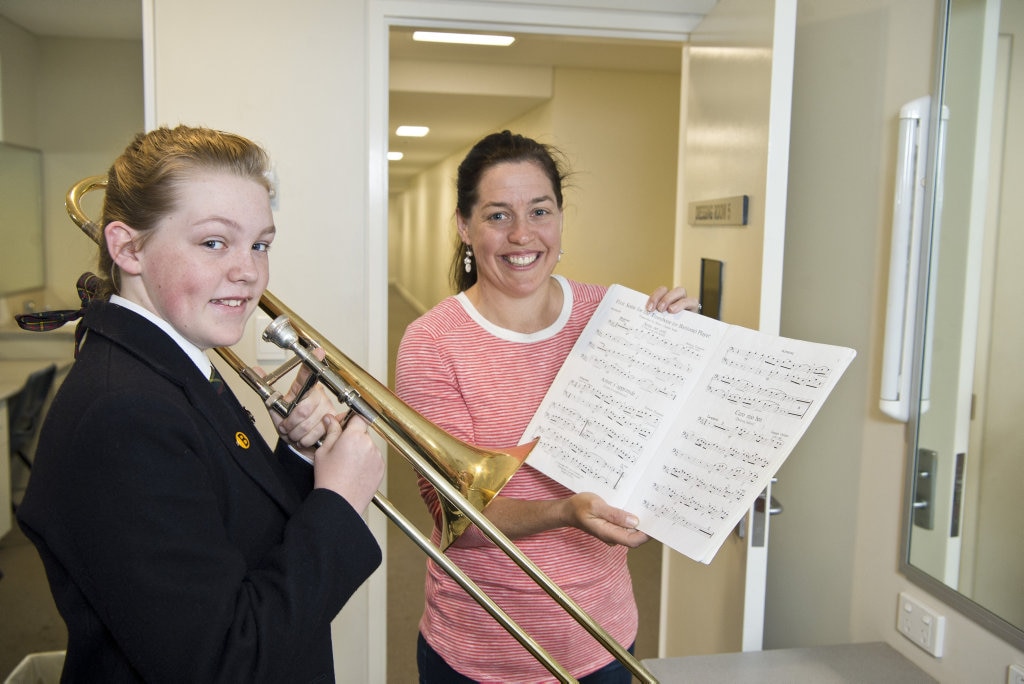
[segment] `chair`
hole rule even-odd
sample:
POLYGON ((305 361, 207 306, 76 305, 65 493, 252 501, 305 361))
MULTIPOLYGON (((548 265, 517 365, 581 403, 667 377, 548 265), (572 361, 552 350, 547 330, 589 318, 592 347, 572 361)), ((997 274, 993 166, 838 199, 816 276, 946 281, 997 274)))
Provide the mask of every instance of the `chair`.
POLYGON ((9 440, 10 458, 16 457, 31 470, 32 460, 29 453, 42 423, 44 406, 54 383, 57 368, 55 363, 47 367, 36 371, 29 375, 24 386, 15 394, 8 398, 9 440))

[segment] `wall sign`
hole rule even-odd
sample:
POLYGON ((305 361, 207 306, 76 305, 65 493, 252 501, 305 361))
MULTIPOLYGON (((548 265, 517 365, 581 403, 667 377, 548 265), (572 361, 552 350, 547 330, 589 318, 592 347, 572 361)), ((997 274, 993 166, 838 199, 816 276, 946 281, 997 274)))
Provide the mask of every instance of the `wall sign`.
POLYGON ((689 206, 689 223, 693 226, 747 226, 749 197, 745 195, 725 198, 691 202, 689 206))

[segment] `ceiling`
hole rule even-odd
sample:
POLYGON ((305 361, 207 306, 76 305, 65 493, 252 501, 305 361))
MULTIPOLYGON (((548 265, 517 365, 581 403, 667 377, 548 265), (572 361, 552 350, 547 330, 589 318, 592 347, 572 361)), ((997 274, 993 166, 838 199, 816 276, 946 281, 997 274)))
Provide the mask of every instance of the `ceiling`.
POLYGON ((0 14, 37 36, 141 40, 142 11, 140 0, 0 0, 0 14))
MULTIPOLYGON (((417 174, 542 104, 546 96, 503 93, 499 74, 494 76, 488 88, 480 89, 470 83, 438 93, 423 87, 399 91, 392 89, 389 106, 390 149, 403 152, 403 160, 389 163, 389 181, 392 192, 402 191, 417 174), (431 133, 422 139, 396 138, 393 130, 401 124, 430 126, 431 133)), ((515 33, 517 41, 507 48, 422 43, 412 41, 413 27, 395 27, 390 32, 390 53, 393 64, 400 61, 447 70, 472 67, 478 73, 487 67, 572 67, 679 73, 681 60, 679 43, 515 33)), ((142 16, 140 0, 0 0, 0 14, 38 36, 140 40, 142 16)), ((419 78, 420 83, 430 82, 430 78, 419 78)))

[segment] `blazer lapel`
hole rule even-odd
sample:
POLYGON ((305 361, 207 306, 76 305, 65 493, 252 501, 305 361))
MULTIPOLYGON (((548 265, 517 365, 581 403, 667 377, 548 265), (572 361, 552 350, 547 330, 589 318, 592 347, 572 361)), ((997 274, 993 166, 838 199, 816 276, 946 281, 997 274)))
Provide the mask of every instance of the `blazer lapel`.
POLYGON ((207 379, 179 346, 161 330, 144 318, 127 309, 103 301, 91 305, 85 324, 128 350, 170 381, 181 388, 188 400, 205 419, 232 459, 287 512, 291 513, 301 502, 269 446, 257 429, 251 416, 224 382, 222 393, 207 379))
POLYGON ((258 431, 251 415, 237 399, 225 382, 222 392, 218 393, 216 386, 204 378, 193 365, 192 377, 185 388, 192 402, 205 417, 226 449, 245 472, 256 481, 289 513, 300 503, 269 446, 258 431))

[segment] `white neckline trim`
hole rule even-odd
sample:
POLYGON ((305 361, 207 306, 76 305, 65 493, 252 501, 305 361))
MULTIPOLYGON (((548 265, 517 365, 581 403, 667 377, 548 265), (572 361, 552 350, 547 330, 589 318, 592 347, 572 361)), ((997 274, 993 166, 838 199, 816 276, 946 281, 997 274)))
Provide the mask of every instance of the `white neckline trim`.
POLYGON ((564 328, 571 316, 573 305, 573 296, 570 284, 562 275, 552 275, 562 288, 563 296, 563 305, 558 317, 551 325, 544 329, 531 333, 523 333, 507 329, 499 326, 486 319, 475 307, 463 291, 454 296, 472 320, 485 330, 496 337, 507 341, 521 343, 529 343, 542 341, 552 338, 564 328))
POLYGON ((142 316, 157 326, 176 342, 183 351, 194 363, 204 377, 210 377, 212 366, 212 362, 204 352, 181 335, 169 323, 146 308, 121 296, 115 294, 110 296, 110 302, 128 309, 142 316))

